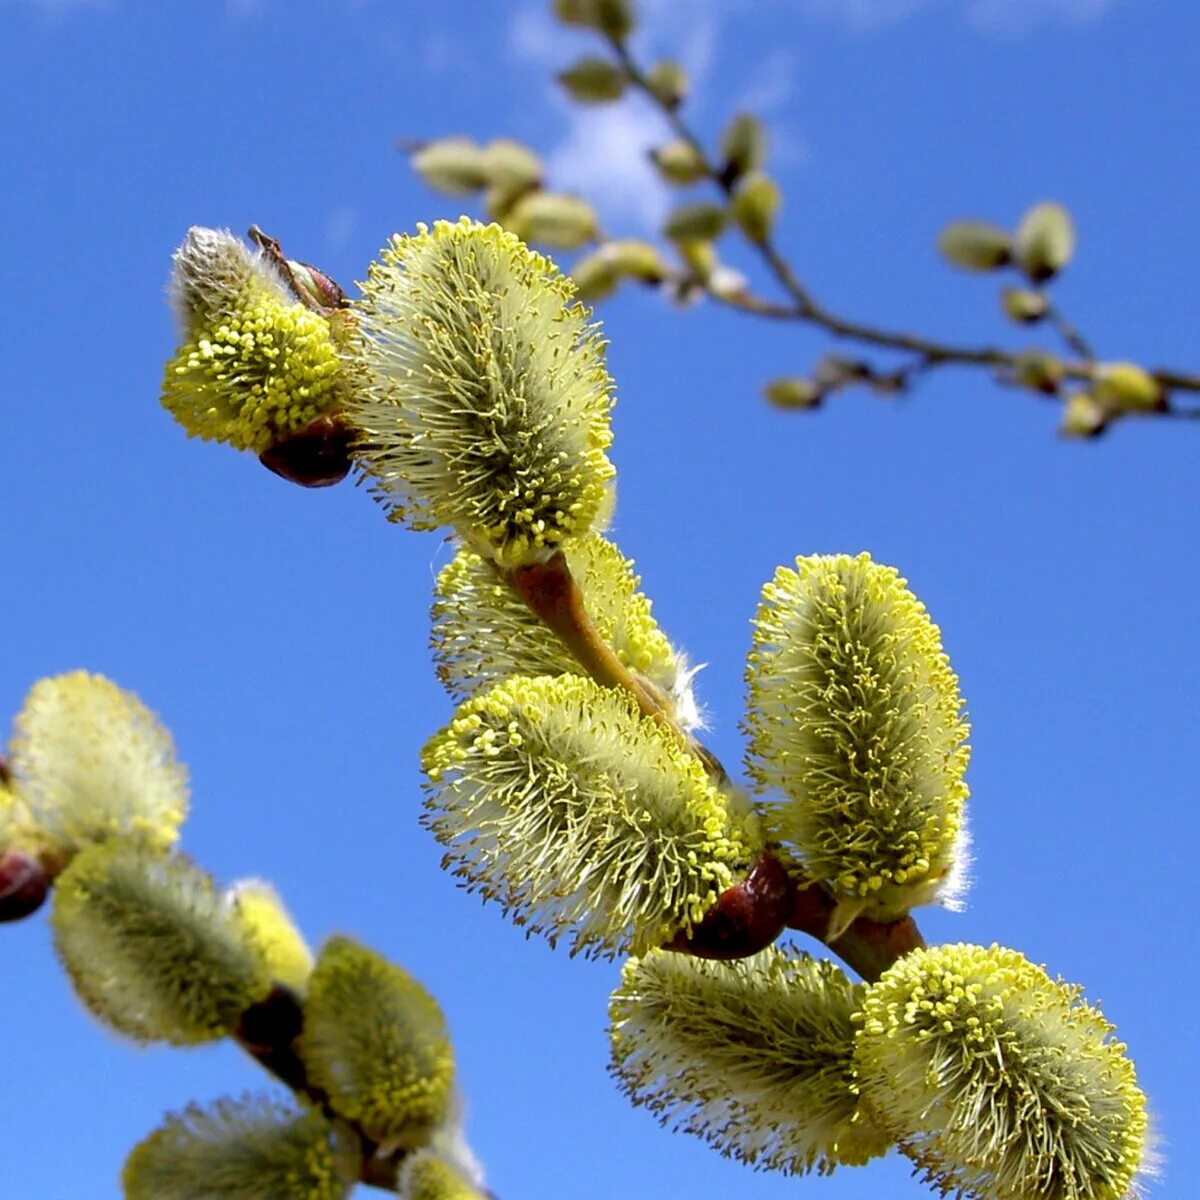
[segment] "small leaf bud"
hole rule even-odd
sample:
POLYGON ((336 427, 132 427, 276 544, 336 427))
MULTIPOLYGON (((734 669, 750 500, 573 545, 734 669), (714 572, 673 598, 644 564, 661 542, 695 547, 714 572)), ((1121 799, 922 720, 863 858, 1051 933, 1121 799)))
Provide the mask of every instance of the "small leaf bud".
POLYGON ((558 249, 576 249, 595 238, 597 227, 596 213, 589 203, 577 197, 561 193, 534 191, 526 194, 515 204, 504 223, 527 243, 538 243, 558 249))
POLYGON ((282 478, 303 487, 316 488, 331 486, 341 482, 349 473, 353 464, 351 453, 354 434, 339 417, 323 413, 305 426, 283 436, 260 454, 259 459, 264 466, 282 478))
POLYGON ((502 224, 507 222, 517 202, 536 188, 521 184, 495 184, 486 188, 483 197, 483 210, 490 221, 502 224))
POLYGON ((767 144, 766 130, 762 123, 752 115, 743 113, 735 116, 726 127, 719 142, 722 161, 722 174, 726 180, 732 182, 744 175, 761 167, 766 158, 767 144))
POLYGON ((703 156, 698 149, 685 139, 677 139, 655 149, 650 154, 651 159, 665 181, 678 185, 690 185, 708 176, 708 169, 703 156))
POLYGON ((772 404, 783 409, 813 409, 819 406, 825 394, 815 381, 800 377, 782 377, 769 381, 763 388, 764 397, 772 404))
POLYGON ((715 248, 710 241, 703 240, 685 240, 677 243, 676 249, 687 266, 700 281, 706 281, 718 267, 718 258, 715 248))
POLYGON ((668 215, 664 228, 665 236, 678 243, 700 241, 709 242, 719 237, 724 230, 729 216, 728 210, 718 203, 707 201, 698 201, 680 205, 668 215))
POLYGON ((679 63, 669 60, 663 60, 654 64, 647 73, 646 82, 651 92, 666 108, 673 110, 679 107, 687 97, 690 89, 690 83, 686 72, 679 63))
POLYGON ((464 196, 474 194, 491 181, 485 152, 469 138, 455 137, 430 141, 413 154, 411 161, 413 167, 429 187, 449 195, 464 196))
POLYGON ((51 884, 46 872, 36 857, 20 850, 9 848, 0 853, 0 923, 23 919, 39 909, 46 899, 51 884))
POLYGON ((1160 411, 1164 406, 1164 390, 1156 379, 1140 366, 1127 362, 1099 364, 1094 373, 1094 394, 1100 405, 1110 411, 1119 413, 1160 411))
POLYGON ((1041 283, 1055 276, 1070 260, 1074 252, 1075 236, 1072 220, 1066 208, 1054 202, 1043 202, 1031 208, 1022 219, 1014 235, 1013 256, 1020 269, 1035 283, 1041 283))
POLYGON ((554 0, 554 10, 557 17, 565 24, 593 28, 616 40, 624 39, 634 29, 634 14, 630 0, 554 0))
POLYGON ((608 297, 617 289, 619 277, 613 266, 609 257, 602 250, 578 259, 572 266, 570 274, 575 285, 577 298, 583 301, 593 302, 608 297))
POLYGON ((606 242, 602 252, 618 276, 630 278, 649 283, 659 283, 667 273, 667 268, 656 248, 648 242, 631 239, 606 242))
POLYGON ((338 283, 317 267, 295 260, 284 260, 288 281, 300 300, 313 311, 329 314, 346 306, 347 295, 338 283))
POLYGON ((537 186, 541 181, 542 165, 538 156, 533 150, 521 143, 511 139, 502 138, 491 141, 483 151, 483 171, 488 185, 509 189, 524 190, 537 186))
POLYGON ((943 257, 952 264, 963 269, 974 271, 990 271, 1006 265, 1010 260, 1012 249, 1011 238, 1005 230, 988 222, 973 220, 951 222, 941 232, 938 239, 938 248, 943 257))
POLYGON ((610 1002, 612 1072, 632 1104, 645 1107, 665 1125, 703 1138, 720 1151, 761 1169, 828 1174, 838 1165, 860 1165, 886 1152, 891 1142, 859 1107, 854 1084, 854 1014, 862 993, 834 963, 769 948, 756 955, 724 964, 659 950, 627 961, 610 1002))
POLYGON ((1089 438, 1102 434, 1107 426, 1110 414, 1096 399, 1094 395, 1085 391, 1075 391, 1068 397, 1064 406, 1059 431, 1066 437, 1089 438))
POLYGON ((433 997, 409 973, 347 937, 334 937, 323 946, 309 981, 299 1048, 312 1081, 328 1095, 331 1109, 359 1125, 368 1136, 390 1148, 413 1150, 427 1144, 431 1133, 449 1116, 453 1094, 454 1060, 443 1014, 433 997))
POLYGON ((733 195, 731 206, 733 218, 748 238, 754 242, 763 242, 770 234, 782 201, 782 194, 777 183, 759 170, 744 176, 739 182, 733 195))
POLYGON ((1014 378, 1021 386, 1050 395, 1056 394, 1064 376, 1064 366, 1061 360, 1047 353, 1035 350, 1024 352, 1017 356, 1014 367, 1014 378))
POLYGON ((586 104, 608 103, 619 99, 624 92, 627 82, 626 74, 607 59, 596 56, 585 56, 556 76, 558 80, 573 99, 586 104))
POLYGON ((1019 324, 1034 324, 1042 320, 1049 310, 1049 299, 1044 293, 1031 289, 1007 287, 1001 291, 1002 306, 1007 318, 1019 324))

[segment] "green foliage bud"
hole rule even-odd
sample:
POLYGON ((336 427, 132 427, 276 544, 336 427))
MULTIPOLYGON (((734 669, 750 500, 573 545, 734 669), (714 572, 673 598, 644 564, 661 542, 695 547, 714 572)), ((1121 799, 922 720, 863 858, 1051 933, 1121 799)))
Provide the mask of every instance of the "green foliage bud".
POLYGON ((267 962, 235 910, 216 893, 209 876, 180 856, 166 856, 119 840, 81 852, 59 878, 55 891, 52 921, 57 952, 82 1001, 102 1022, 134 1039, 185 1045, 211 1041, 232 1031, 241 1012, 267 995, 271 981, 267 962))
POLYGON ((663 179, 670 183, 685 186, 696 182, 706 177, 709 171, 703 156, 698 149, 685 139, 677 139, 653 150, 650 157, 663 179))
POLYGON ((1014 379, 1022 386, 1050 395, 1056 393, 1064 377, 1064 365, 1059 358, 1041 351, 1033 350, 1024 352, 1017 357, 1014 370, 1014 379))
POLYGON ((404 970, 348 938, 334 937, 323 946, 310 979, 299 1049, 313 1083, 327 1093, 332 1110, 357 1124, 369 1137, 390 1149, 416 1149, 428 1143, 431 1132, 445 1120, 452 1110, 454 1066, 452 1050, 443 1014, 432 996, 404 970))
POLYGON ((664 229, 666 236, 677 242, 707 242, 717 239, 725 229, 729 214, 725 207, 715 202, 700 201, 681 204, 668 215, 664 229))
POLYGON ((571 278, 575 286, 576 297, 580 300, 591 302, 606 298, 615 292, 619 283, 619 277, 612 265, 609 257, 601 250, 576 260, 571 269, 571 278))
POLYGON ((1053 277, 1068 264, 1074 252, 1075 238, 1073 224, 1069 213, 1062 205, 1046 201, 1031 208, 1022 219, 1014 236, 1013 257, 1023 272, 1035 283, 1043 282, 1053 277))
POLYGON ((531 188, 521 185, 498 184, 489 186, 485 191, 483 199, 484 210, 489 220, 501 224, 507 221, 513 209, 519 200, 530 192, 531 188))
POLYGON ((520 198, 509 212, 505 224, 526 242, 537 243, 560 249, 576 249, 595 238, 597 229, 597 219, 594 209, 585 201, 572 195, 542 191, 531 191, 520 198))
POLYGON ((734 180, 760 168, 765 161, 767 149, 767 134, 764 126, 756 117, 746 113, 735 115, 723 131, 720 142, 720 152, 723 164, 723 173, 727 179, 734 180))
POLYGON ((719 268, 719 261, 715 247, 709 241, 697 240, 690 240, 677 243, 676 248, 682 260, 698 280, 707 281, 719 268))
MULTIPOLYGON (((439 679, 455 699, 460 701, 510 675, 553 675, 578 673, 578 663, 557 637, 482 557, 463 547, 437 576, 432 616, 431 644, 439 679)), ((677 716, 695 712, 689 689, 691 675, 681 655, 674 650, 652 616, 650 600, 643 594, 633 565, 612 542, 593 532, 571 543, 566 551, 567 564, 582 593, 586 610, 596 629, 625 667, 650 681, 658 692, 674 700, 677 716)))
POLYGON ((619 277, 625 277, 651 283, 660 282, 667 273, 667 269, 657 249, 648 242, 632 239, 607 241, 602 248, 605 257, 619 277))
POLYGON ((536 153, 529 147, 512 139, 501 138, 491 141, 483 151, 483 168, 487 183, 492 186, 522 191, 538 186, 542 175, 542 164, 536 153))
POLYGON ((646 1106, 663 1124, 704 1138, 723 1153, 764 1169, 829 1174, 839 1165, 860 1165, 889 1149, 890 1142, 858 1108, 853 1072, 854 1027, 852 1020, 860 992, 836 965, 804 955, 794 958, 770 947, 753 957, 720 964, 660 950, 627 962, 610 1004, 613 1073, 633 1104, 646 1106))
POLYGON ((712 785, 699 759, 673 730, 640 712, 632 695, 574 675, 509 678, 459 707, 452 724, 428 741, 421 759, 428 781, 425 822, 446 850, 445 864, 486 898, 498 901, 518 925, 553 942, 570 932, 573 953, 607 957, 649 949, 698 924, 724 890, 746 871, 761 847, 754 817, 712 785))
POLYGON ((627 75, 607 59, 596 56, 585 56, 556 76, 558 80, 573 99, 588 104, 612 102, 620 98, 624 92, 627 82, 627 75))
POLYGON ((450 525, 482 553, 504 566, 547 560, 561 544, 590 530, 605 506, 614 469, 604 453, 611 440, 612 385, 604 365, 602 341, 586 310, 572 302, 572 286, 549 260, 528 249, 513 233, 465 220, 439 223, 415 237, 396 236, 372 266, 357 307, 364 335, 363 359, 368 377, 347 408, 350 421, 363 432, 357 453, 393 518, 419 530, 450 525))
POLYGON ((455 137, 430 141, 413 154, 411 161, 414 168, 428 186, 446 194, 460 196, 471 195, 485 187, 489 181, 484 151, 469 138, 455 137))
POLYGON ((732 197, 731 208, 733 219, 752 242, 763 242, 770 234, 782 202, 782 194, 778 185, 775 181, 760 171, 755 171, 746 175, 740 180, 732 197))
POLYGON ((1050 307, 1048 297, 1040 291, 1022 288, 1006 287, 1001 291, 1001 302, 1005 315, 1014 322, 1020 324, 1035 324, 1045 317, 1050 307))
POLYGON ((554 10, 559 19, 566 24, 593 28, 617 40, 625 38, 634 28, 634 14, 631 0, 554 0, 554 10))
POLYGON ((136 1146, 127 1159, 121 1176, 125 1200, 316 1200, 343 1200, 351 1194, 357 1174, 356 1156, 339 1141, 329 1122, 317 1110, 302 1111, 262 1096, 245 1096, 238 1100, 223 1098, 207 1108, 192 1104, 182 1113, 170 1115, 164 1124, 136 1146))
POLYGON ((893 919, 915 905, 938 900, 952 906, 965 866, 964 806, 968 791, 963 778, 969 757, 958 684, 927 611, 894 569, 874 563, 864 554, 797 558, 795 570, 781 567, 764 587, 747 668, 749 769, 760 785, 782 789, 788 800, 770 809, 771 833, 797 853, 805 874, 842 902, 845 924, 861 911, 879 920, 893 919))
POLYGON ((1163 389, 1156 379, 1140 366, 1127 362, 1099 364, 1094 373, 1094 392, 1096 399, 1103 408, 1116 413, 1157 411, 1163 407, 1164 397, 1163 389))
POLYGON ((1078 438, 1090 438, 1098 436, 1106 429, 1110 414, 1097 400, 1093 394, 1085 391, 1076 391, 1069 396, 1064 406, 1059 431, 1063 436, 1078 438))
POLYGON ((77 671, 41 680, 32 687, 15 722, 11 748, 11 769, 28 827, 38 843, 68 857, 83 847, 115 837, 134 838, 154 847, 167 848, 175 842, 188 805, 186 770, 177 760, 170 733, 133 693, 124 691, 102 676, 77 671))
POLYGON ((453 1165, 433 1150, 424 1149, 406 1157, 400 1169, 399 1191, 404 1200, 488 1200, 490 1193, 480 1190, 453 1165))
POLYGON ((818 407, 824 397, 823 391, 814 380, 800 377, 782 377, 769 381, 763 388, 764 397, 772 404, 783 409, 810 409, 818 407))
POLYGON ((1144 1096, 1137 1086, 1133 1065, 1100 1012, 1083 1001, 1080 988, 1057 981, 1013 950, 956 944, 917 950, 900 959, 866 990, 856 1048, 857 1075, 863 1102, 897 1139, 902 1150, 941 1192, 1008 1200, 1116 1200, 1137 1194, 1132 1188, 1146 1153, 1147 1121, 1144 1096))
POLYGON ((193 227, 175 254, 170 292, 182 327, 183 342, 165 369, 161 402, 190 435, 262 453, 280 436, 303 428, 322 413, 336 409, 350 385, 339 354, 339 327, 294 298, 281 275, 262 253, 253 252, 229 232, 193 227))
POLYGON ((991 223, 975 220, 964 220, 950 223, 941 231, 938 241, 939 251, 948 262, 963 269, 974 271, 990 271, 1006 265, 1012 257, 1012 241, 1007 231, 991 223))
POLYGON ((677 61, 663 60, 654 64, 646 73, 646 82, 653 95, 667 108, 673 110, 679 107, 688 96, 690 89, 690 82, 684 69, 677 61))
POLYGON ((284 985, 300 996, 304 995, 313 964, 311 951, 274 888, 263 880, 249 879, 238 882, 226 892, 226 900, 234 909, 260 951, 272 980, 284 985))

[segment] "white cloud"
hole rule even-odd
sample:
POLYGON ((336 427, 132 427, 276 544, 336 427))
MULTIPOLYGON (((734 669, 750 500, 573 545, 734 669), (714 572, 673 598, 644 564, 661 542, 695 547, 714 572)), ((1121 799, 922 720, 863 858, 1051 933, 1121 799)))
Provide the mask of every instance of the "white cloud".
POLYGON ((57 15, 78 9, 101 9, 109 7, 109 0, 0 0, 0 5, 25 3, 29 7, 47 13, 57 15))
POLYGON ((578 193, 595 204, 603 225, 616 235, 623 232, 619 224, 630 220, 644 233, 660 226, 671 199, 646 155, 650 149, 666 140, 667 132, 662 116, 645 101, 631 100, 622 104, 572 111, 565 137, 545 155, 549 177, 554 187, 578 193))
POLYGON ((1070 24, 1079 24, 1099 18, 1115 7, 1122 0, 799 0, 801 10, 814 17, 836 20, 854 30, 863 31, 874 30, 919 13, 939 8, 957 10, 972 26, 989 31, 1011 33, 1023 31, 1043 21, 1052 20, 1070 24))
POLYGON ((1045 19, 1053 19, 1072 24, 1081 24, 1097 20, 1115 7, 1121 0, 971 0, 967 8, 968 19, 978 27, 1001 32, 1020 32, 1045 19))
POLYGON ((358 222, 357 211, 349 205, 343 205, 330 214, 326 222, 325 233, 325 245, 330 252, 336 252, 348 245, 354 234, 358 222))
MULTIPOLYGON (((647 152, 672 136, 667 122, 655 106, 632 94, 617 104, 587 107, 562 100, 559 105, 566 126, 560 139, 544 155, 552 185, 583 194, 599 209, 602 225, 619 235, 622 223, 632 222, 640 233, 656 231, 673 198, 649 162, 647 152)), ((702 96, 716 56, 722 21, 749 0, 642 0, 634 50, 643 62, 667 56, 682 63, 695 91, 702 96)), ((552 18, 541 0, 515 7, 508 28, 509 51, 516 60, 547 74, 555 73, 578 56, 595 49, 585 34, 564 28, 552 18)), ((762 115, 783 103, 790 93, 794 63, 789 53, 773 53, 760 66, 731 109, 748 109, 762 115)), ((804 151, 793 144, 780 150, 793 161, 804 158, 804 151)))
POLYGON ((835 19, 855 30, 872 30, 900 20, 940 2, 940 0, 801 0, 802 10, 816 17, 835 19))

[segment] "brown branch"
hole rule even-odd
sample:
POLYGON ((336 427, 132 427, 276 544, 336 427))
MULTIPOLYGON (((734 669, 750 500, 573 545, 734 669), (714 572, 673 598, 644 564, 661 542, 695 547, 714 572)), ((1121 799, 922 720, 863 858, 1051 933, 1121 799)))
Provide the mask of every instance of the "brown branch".
MULTIPOLYGON (((769 236, 748 240, 789 299, 781 304, 746 291, 725 295, 704 284, 706 294, 718 303, 758 316, 810 323, 836 336, 893 351, 919 354, 926 369, 946 364, 1016 370, 1022 354, 988 346, 962 346, 871 325, 839 316, 817 301, 769 236)), ((677 109, 659 96, 623 40, 609 37, 608 43, 631 84, 654 104, 675 132, 698 156, 707 178, 728 198, 732 196, 737 180, 709 157, 699 137, 677 109)), ((1048 315, 1055 329, 1078 359, 1063 364, 1064 378, 1088 383, 1093 377, 1094 353, 1079 331, 1052 308, 1048 315)), ((1200 375, 1159 368, 1148 371, 1165 391, 1200 393, 1200 375)), ((1185 417, 1197 417, 1200 412, 1166 407, 1154 415, 1185 417)))

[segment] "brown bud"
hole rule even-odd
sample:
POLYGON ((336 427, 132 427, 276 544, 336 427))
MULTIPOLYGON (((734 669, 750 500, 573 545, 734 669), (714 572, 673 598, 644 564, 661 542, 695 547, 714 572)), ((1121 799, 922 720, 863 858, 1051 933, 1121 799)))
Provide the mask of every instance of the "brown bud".
POLYGON ((277 982, 265 998, 242 1012, 236 1027, 236 1037, 243 1045, 259 1051, 288 1047, 299 1035, 303 1026, 303 1010, 299 999, 291 989, 277 982))
POLYGON ((1024 352, 1017 356, 1014 367, 1014 376, 1017 383, 1024 387, 1050 395, 1056 394, 1064 376, 1064 366, 1060 359, 1041 351, 1033 350, 1024 352))
POLYGON ((30 854, 10 848, 0 855, 0 922, 16 921, 25 918, 41 907, 47 896, 50 882, 46 872, 38 860, 30 854))
POLYGON ((271 471, 290 482, 309 488, 332 486, 345 478, 352 466, 350 450, 353 438, 351 430, 335 415, 323 413, 303 428, 282 438, 259 456, 260 462, 271 471))
POLYGON ((665 947, 702 958, 727 960, 748 957, 771 945, 783 930, 792 909, 794 887, 782 864, 768 851, 760 855, 744 879, 723 892, 713 907, 693 929, 690 936, 680 933, 665 947))
POLYGON ((345 307, 348 302, 347 295, 340 285, 321 270, 309 264, 294 260, 287 260, 287 267, 290 273, 290 282, 299 299, 307 306, 319 312, 324 312, 345 307))

